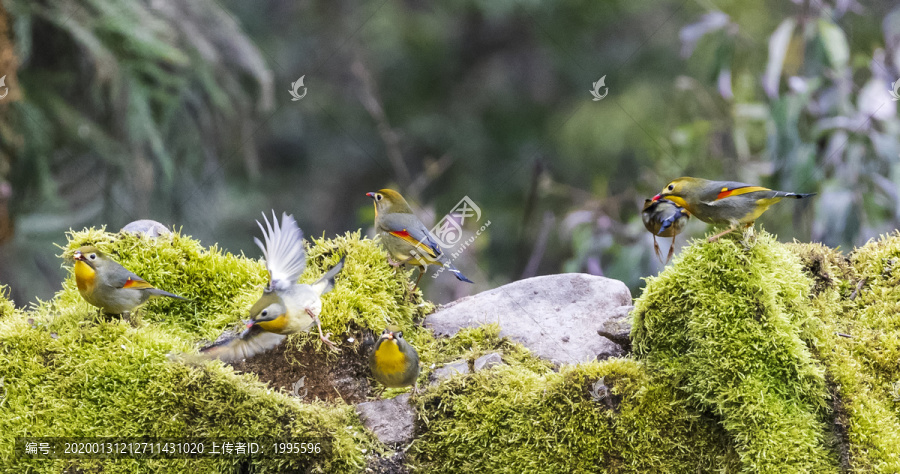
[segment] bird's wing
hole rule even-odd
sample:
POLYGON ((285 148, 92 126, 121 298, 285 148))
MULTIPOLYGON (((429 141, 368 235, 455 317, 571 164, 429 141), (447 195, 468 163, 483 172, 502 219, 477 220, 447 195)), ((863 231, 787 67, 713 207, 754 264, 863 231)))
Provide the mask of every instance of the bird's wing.
POLYGON ((771 191, 770 189, 761 186, 757 186, 736 182, 724 182, 720 188, 715 191, 717 193, 714 198, 708 200, 713 201, 718 201, 727 198, 760 191, 771 191))
POLYGON ((342 270, 346 256, 343 256, 341 260, 316 282, 310 285, 318 295, 322 295, 331 290, 334 286, 334 277, 342 270))
POLYGON ((438 258, 442 253, 440 246, 427 228, 414 216, 410 214, 397 213, 385 215, 382 221, 382 225, 387 229, 390 234, 402 239, 409 243, 433 258, 438 258))
POLYGON ((199 356, 205 359, 218 359, 228 363, 233 362, 252 357, 257 354, 267 351, 279 345, 287 336, 265 331, 261 327, 254 325, 247 329, 240 336, 208 347, 201 350, 199 356))
POLYGON ((259 246, 264 255, 272 287, 276 289, 284 289, 295 283, 303 272, 306 264, 306 252, 302 242, 303 234, 293 216, 283 213, 282 220, 280 226, 273 210, 273 223, 270 224, 264 213, 265 229, 260 221, 256 221, 263 234, 265 244, 256 237, 253 241, 259 246))
POLYGON ((111 270, 107 283, 116 288, 147 289, 155 288, 152 285, 137 275, 116 263, 119 268, 111 270))

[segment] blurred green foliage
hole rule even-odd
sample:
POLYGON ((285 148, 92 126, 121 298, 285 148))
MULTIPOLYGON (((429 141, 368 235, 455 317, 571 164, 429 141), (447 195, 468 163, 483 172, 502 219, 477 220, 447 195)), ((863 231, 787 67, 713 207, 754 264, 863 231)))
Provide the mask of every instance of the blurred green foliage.
MULTIPOLYGON (((442 277, 428 282, 427 298, 441 302, 527 276, 564 271, 589 271, 624 280, 636 292, 643 277, 658 271, 650 236, 639 222, 640 205, 673 178, 685 175, 750 182, 792 191, 820 193, 812 204, 794 203, 771 209, 760 221, 781 236, 850 247, 900 224, 898 206, 900 123, 888 89, 900 75, 900 9, 887 3, 862 5, 853 1, 692 3, 639 1, 566 2, 453 0, 436 4, 391 0, 361 4, 347 2, 138 1, 100 0, 39 3, 4 0, 16 20, 16 44, 23 59, 19 73, 25 94, 19 133, 34 137, 17 156, 13 174, 22 232, 57 241, 68 226, 107 224, 116 229, 132 218, 151 217, 234 251, 252 251, 250 236, 258 211, 274 207, 294 212, 309 235, 329 235, 371 226, 371 205, 363 193, 390 186, 400 189, 429 226, 466 195, 479 205, 492 226, 455 264, 478 282, 470 287, 442 277), (602 101, 591 101, 590 85, 604 75, 610 92, 602 101), (287 89, 302 75, 309 94, 293 102, 287 89), (273 91, 272 109, 265 109, 268 89, 273 91), (67 219, 47 220, 51 210, 67 219)), ((698 236, 706 226, 692 221, 684 235, 698 236)), ((21 254, 39 254, 32 244, 21 254)))

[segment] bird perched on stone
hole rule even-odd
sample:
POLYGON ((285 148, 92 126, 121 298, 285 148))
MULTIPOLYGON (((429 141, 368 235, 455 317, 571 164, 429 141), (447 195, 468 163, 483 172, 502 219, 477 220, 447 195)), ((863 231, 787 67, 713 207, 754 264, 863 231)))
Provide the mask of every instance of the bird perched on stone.
POLYGON ((420 267, 420 273, 413 290, 414 291, 429 265, 444 265, 458 280, 473 283, 448 261, 436 239, 420 220, 414 215, 409 205, 400 193, 389 189, 383 189, 377 192, 370 192, 365 195, 373 199, 376 214, 375 219, 375 227, 383 245, 389 255, 389 260, 392 265, 397 266, 404 264, 414 265, 420 267))
POLYGON ((257 238, 253 239, 263 252, 269 275, 269 282, 262 295, 249 311, 250 319, 246 324, 246 329, 237 337, 203 349, 200 355, 210 358, 218 358, 226 362, 244 359, 273 348, 282 342, 286 335, 306 331, 314 325, 318 327, 320 339, 334 349, 334 344, 322 333, 319 315, 322 308, 321 296, 334 288, 335 277, 343 268, 344 258, 313 284, 301 284, 296 282, 306 267, 306 252, 302 241, 303 235, 294 217, 284 213, 280 225, 273 211, 273 224, 269 222, 264 213, 265 227, 257 220, 266 244, 257 238))
POLYGON ((378 382, 389 388, 397 388, 415 385, 420 370, 418 353, 404 338, 399 328, 395 326, 388 326, 383 332, 377 341, 369 359, 369 366, 373 376, 378 382))
POLYGON ((75 261, 74 270, 77 287, 83 298, 90 304, 99 308, 104 312, 110 314, 122 314, 127 317, 133 310, 153 297, 163 296, 183 300, 187 299, 177 295, 154 287, 149 283, 110 258, 93 246, 82 246, 75 252, 73 257, 75 261))
POLYGON ((686 209, 691 214, 707 224, 730 225, 728 229, 709 238, 711 242, 743 225, 749 227, 764 212, 772 205, 785 198, 799 199, 811 196, 816 193, 798 193, 778 191, 759 186, 736 182, 724 181, 713 181, 700 178, 682 177, 671 181, 653 200, 657 201, 664 198, 686 209))
POLYGON ((642 212, 642 220, 647 230, 653 234, 655 253, 661 262, 660 249, 656 240, 656 236, 665 237, 672 237, 672 242, 665 263, 668 263, 671 259, 674 252, 675 237, 683 230, 690 217, 689 213, 685 209, 666 199, 655 200, 646 198, 642 212))

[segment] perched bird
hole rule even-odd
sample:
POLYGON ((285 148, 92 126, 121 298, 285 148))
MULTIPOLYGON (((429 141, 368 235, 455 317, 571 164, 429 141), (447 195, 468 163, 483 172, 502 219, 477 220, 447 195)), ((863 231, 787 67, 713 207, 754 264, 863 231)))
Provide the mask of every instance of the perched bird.
POLYGON ((401 331, 395 326, 388 326, 383 332, 377 341, 369 359, 369 366, 374 378, 383 385, 390 388, 396 388, 415 385, 420 370, 418 352, 404 339, 401 331))
POLYGON ((672 241, 665 264, 670 261, 674 252, 675 237, 681 232, 689 219, 691 215, 685 209, 666 199, 655 200, 646 198, 642 212, 642 220, 647 230, 653 234, 654 244, 654 248, 657 256, 661 261, 660 249, 656 240, 656 236, 665 237, 672 237, 672 241))
POLYGON ((334 345, 322 332, 319 317, 322 307, 321 296, 334 288, 335 277, 343 268, 344 258, 313 284, 300 284, 296 282, 304 270, 306 263, 306 252, 303 245, 303 235, 294 218, 284 212, 280 226, 273 210, 273 224, 269 223, 264 213, 265 227, 257 221, 264 237, 265 245, 257 238, 253 238, 264 254, 269 276, 269 283, 260 299, 250 308, 250 319, 246 324, 246 328, 238 337, 213 345, 202 350, 201 355, 210 358, 218 358, 226 362, 237 361, 268 350, 280 344, 286 335, 309 330, 315 324, 318 328, 321 340, 334 349, 334 345))
POLYGON ((186 298, 155 288, 149 283, 111 259, 93 246, 83 246, 74 252, 74 270, 77 286, 82 297, 89 303, 99 308, 104 312, 110 314, 128 314, 152 297, 163 296, 184 300, 186 298))
POLYGON ((370 192, 366 195, 373 199, 376 214, 375 219, 376 232, 380 235, 382 243, 388 253, 391 265, 396 266, 407 264, 418 266, 421 272, 412 291, 414 291, 429 265, 444 265, 458 280, 473 283, 448 261, 436 239, 420 220, 415 216, 407 202, 398 192, 388 189, 383 189, 377 192, 370 192))
POLYGON ((804 194, 772 190, 764 187, 735 182, 706 180, 701 178, 681 177, 670 182, 653 200, 657 201, 664 198, 684 208, 692 215, 704 222, 712 224, 726 224, 730 226, 727 230, 709 238, 711 242, 743 225, 749 227, 768 207, 784 198, 792 198, 799 199, 811 196, 816 193, 804 194))

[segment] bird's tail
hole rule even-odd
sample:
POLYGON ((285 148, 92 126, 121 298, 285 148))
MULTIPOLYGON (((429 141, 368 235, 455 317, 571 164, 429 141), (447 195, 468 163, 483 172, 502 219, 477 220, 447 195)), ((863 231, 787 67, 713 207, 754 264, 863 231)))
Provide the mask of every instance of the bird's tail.
POLYGON ((817 193, 801 193, 783 192, 779 192, 780 196, 776 197, 789 198, 801 199, 804 198, 813 196, 817 193))
POLYGON ((475 283, 469 279, 463 274, 454 266, 448 262, 442 262, 445 268, 451 272, 458 280, 470 283, 475 283))
POLYGON ((168 297, 187 301, 191 301, 190 299, 156 288, 152 288, 147 290, 151 295, 156 296, 164 296, 168 297))
POLYGON ((320 295, 325 294, 333 288, 335 283, 334 278, 342 269, 345 261, 346 255, 340 259, 341 260, 316 282, 311 285, 316 292, 320 295))

